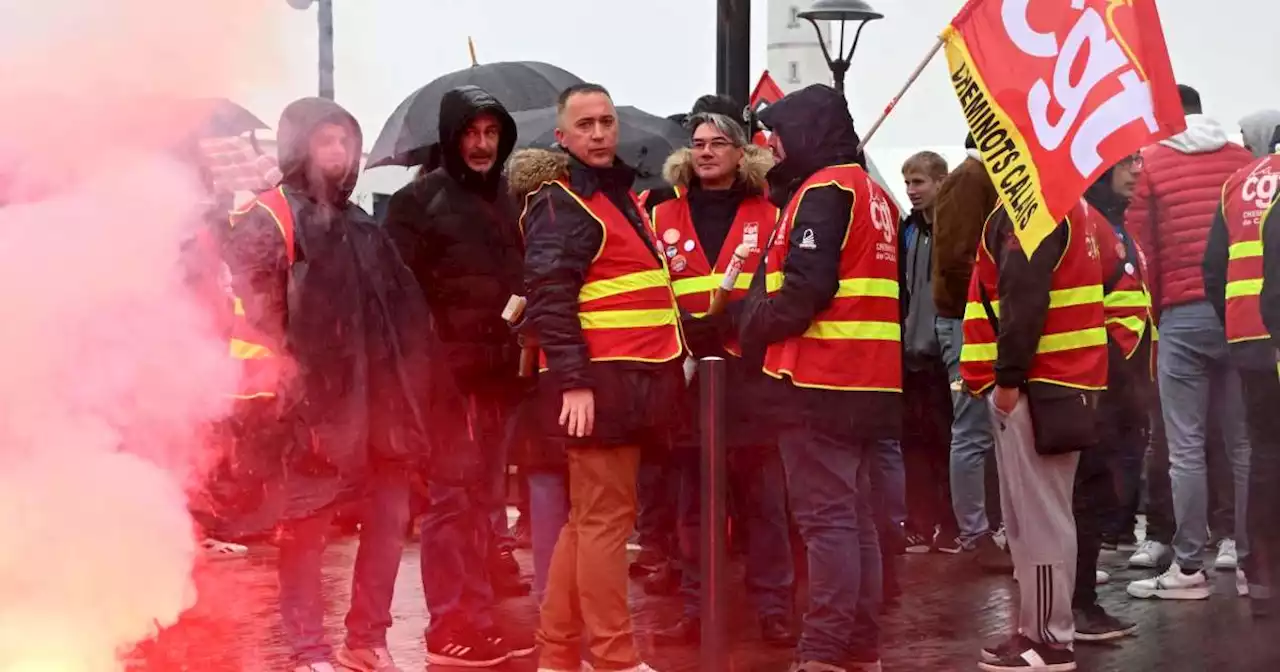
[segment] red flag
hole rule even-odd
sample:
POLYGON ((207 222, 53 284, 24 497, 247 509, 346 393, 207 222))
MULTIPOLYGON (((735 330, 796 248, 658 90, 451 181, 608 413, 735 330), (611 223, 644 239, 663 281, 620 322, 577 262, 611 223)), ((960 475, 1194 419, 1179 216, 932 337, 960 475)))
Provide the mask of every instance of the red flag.
POLYGON ((953 85, 989 173, 1016 228, 1016 232, 1028 256, 1078 201, 1090 184, 1115 163, 1145 146, 1185 130, 1185 122, 1154 0, 969 0, 943 34, 953 85))
MULTIPOLYGON (((762 75, 751 95, 749 107, 754 116, 758 116, 763 108, 780 100, 785 94, 772 78, 767 69, 762 75)), ((767 137, 763 132, 757 132, 752 139, 753 143, 760 146, 767 146, 768 142, 767 137)))

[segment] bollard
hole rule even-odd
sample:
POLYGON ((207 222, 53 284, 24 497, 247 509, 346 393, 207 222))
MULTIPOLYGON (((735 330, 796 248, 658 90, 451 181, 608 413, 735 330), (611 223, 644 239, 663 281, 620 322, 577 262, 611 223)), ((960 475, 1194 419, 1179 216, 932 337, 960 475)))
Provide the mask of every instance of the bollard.
POLYGON ((729 669, 727 593, 726 579, 727 567, 726 538, 727 519, 726 510, 727 477, 724 403, 726 379, 726 361, 718 356, 700 359, 699 367, 701 443, 700 467, 701 481, 701 599, 702 603, 700 669, 706 672, 722 672, 729 669))

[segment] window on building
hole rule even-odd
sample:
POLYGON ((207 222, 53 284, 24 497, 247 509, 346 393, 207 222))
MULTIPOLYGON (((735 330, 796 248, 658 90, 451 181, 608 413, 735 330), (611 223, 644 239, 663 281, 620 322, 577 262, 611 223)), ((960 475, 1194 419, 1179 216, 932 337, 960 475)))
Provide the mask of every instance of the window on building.
POLYGON ((788 70, 787 81, 790 83, 796 84, 800 83, 799 64, 795 61, 788 62, 788 70))
POLYGON ((799 27, 800 23, 799 13, 800 11, 797 6, 791 6, 788 24, 788 28, 793 29, 799 27))

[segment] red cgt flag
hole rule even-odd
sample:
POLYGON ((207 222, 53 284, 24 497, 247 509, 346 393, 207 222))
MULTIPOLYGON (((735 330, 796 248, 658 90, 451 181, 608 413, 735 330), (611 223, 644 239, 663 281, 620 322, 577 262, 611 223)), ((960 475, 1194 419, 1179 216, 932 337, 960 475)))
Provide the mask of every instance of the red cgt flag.
POLYGON ((1090 184, 1115 163, 1143 147, 1185 130, 1185 122, 1156 6, 1152 0, 969 0, 943 34, 953 85, 989 173, 1016 228, 1022 247, 1029 256, 1077 202, 1090 184))
MULTIPOLYGON (((782 99, 785 95, 766 69, 762 75, 752 93, 749 104, 752 115, 757 117, 763 108, 782 99)), ((753 143, 762 146, 767 146, 767 140, 763 132, 756 132, 753 143)))

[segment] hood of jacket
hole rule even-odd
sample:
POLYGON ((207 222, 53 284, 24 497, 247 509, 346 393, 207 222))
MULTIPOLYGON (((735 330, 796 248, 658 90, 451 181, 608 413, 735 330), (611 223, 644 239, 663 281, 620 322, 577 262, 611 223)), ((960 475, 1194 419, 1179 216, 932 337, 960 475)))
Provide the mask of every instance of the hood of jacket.
POLYGON ((355 148, 351 158, 351 165, 344 183, 340 185, 338 195, 343 203, 349 199, 359 177, 359 166, 363 144, 362 131, 354 116, 335 102, 324 98, 310 97, 298 100, 288 105, 282 113, 277 132, 278 147, 277 151, 279 167, 282 177, 282 183, 300 190, 309 192, 308 176, 310 138, 319 126, 328 123, 346 124, 354 134, 355 148))
POLYGON ((1113 226, 1121 227, 1124 223, 1125 213, 1130 201, 1115 191, 1112 185, 1112 177, 1116 166, 1112 166, 1085 191, 1084 198, 1088 204, 1102 213, 1113 226))
POLYGON ((496 98, 481 88, 469 85, 453 89, 445 93, 441 100, 438 131, 440 142, 441 163, 447 172, 464 187, 494 193, 501 177, 503 166, 514 149, 517 139, 517 127, 512 117, 496 98), (482 113, 492 114, 502 127, 493 167, 484 175, 468 167, 461 153, 460 142, 469 124, 482 113))
POLYGON ((815 84, 792 93, 766 108, 760 115, 760 122, 780 137, 786 157, 774 166, 769 173, 770 192, 777 198, 788 198, 799 183, 820 169, 828 166, 857 163, 865 167, 865 160, 858 148, 860 143, 845 97, 830 86, 815 84))
MULTIPOLYGON (((737 180, 757 193, 763 193, 767 187, 767 174, 774 164, 772 154, 768 149, 750 144, 745 146, 743 156, 738 165, 737 180)), ((688 148, 680 148, 669 156, 663 167, 663 177, 672 186, 688 189, 697 179, 694 167, 694 152, 688 148)))
POLYGON ((1260 158, 1271 153, 1273 141, 1280 132, 1280 111, 1272 110, 1262 110, 1241 119, 1240 126, 1246 147, 1252 151, 1256 157, 1260 158))
POLYGON ((562 149, 550 149, 526 148, 513 153, 507 167, 507 183, 512 195, 521 200, 547 182, 554 180, 566 181, 575 192, 588 198, 598 190, 614 188, 630 190, 635 178, 635 171, 616 157, 613 167, 602 169, 590 167, 562 149))
POLYGON ((1187 129, 1183 132, 1170 138, 1160 141, 1160 144, 1173 149, 1183 154, 1200 154, 1218 151, 1228 144, 1229 140, 1226 130, 1219 122, 1203 114, 1191 114, 1186 116, 1187 129))

